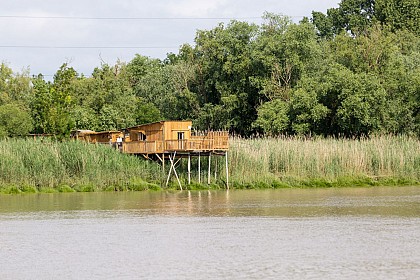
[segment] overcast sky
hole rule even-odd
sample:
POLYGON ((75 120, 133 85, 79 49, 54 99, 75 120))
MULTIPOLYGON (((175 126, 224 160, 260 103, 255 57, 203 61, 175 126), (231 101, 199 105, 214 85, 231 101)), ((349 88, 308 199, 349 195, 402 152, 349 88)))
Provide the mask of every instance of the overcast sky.
POLYGON ((221 22, 227 22, 232 18, 260 24, 264 11, 291 16, 296 23, 304 16, 310 17, 313 10, 324 12, 329 8, 338 6, 339 0, 180 0, 176 1, 162 0, 74 0, 70 1, 48 0, 1 0, 0 19, 0 61, 4 62, 16 72, 20 72, 25 68, 29 67, 31 74, 41 73, 47 77, 54 74, 62 63, 67 62, 79 72, 89 76, 95 68, 103 62, 113 65, 117 60, 128 62, 137 54, 163 59, 170 52, 177 53, 179 46, 185 43, 193 44, 196 30, 201 29, 211 29, 221 22))

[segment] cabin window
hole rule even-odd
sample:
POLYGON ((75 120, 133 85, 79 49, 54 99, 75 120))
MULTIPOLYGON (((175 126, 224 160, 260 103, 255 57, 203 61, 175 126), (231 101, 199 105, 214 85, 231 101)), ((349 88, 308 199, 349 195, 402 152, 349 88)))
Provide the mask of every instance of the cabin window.
POLYGON ((141 141, 146 141, 146 137, 147 138, 145 134, 141 132, 139 133, 138 134, 138 139, 141 141))
POLYGON ((177 132, 178 145, 178 149, 184 149, 184 141, 183 141, 185 138, 184 132, 177 132))
POLYGON ((180 140, 184 140, 185 138, 184 132, 178 132, 177 135, 177 139, 180 140))

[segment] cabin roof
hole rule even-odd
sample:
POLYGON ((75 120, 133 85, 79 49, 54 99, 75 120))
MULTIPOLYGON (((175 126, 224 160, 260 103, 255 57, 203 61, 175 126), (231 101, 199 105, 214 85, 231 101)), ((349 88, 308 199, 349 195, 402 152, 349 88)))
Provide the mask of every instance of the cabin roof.
POLYGON ((79 129, 77 130, 70 131, 72 132, 87 133, 92 133, 96 131, 89 130, 79 129))
POLYGON ((93 134, 110 134, 117 133, 121 133, 121 131, 102 131, 100 132, 96 132, 93 134))
POLYGON ((134 129, 142 127, 152 125, 161 123, 159 124, 161 124, 173 122, 179 122, 177 123, 187 122, 191 122, 191 120, 164 120, 166 121, 161 121, 149 123, 138 125, 130 127, 123 129, 124 130, 134 129))

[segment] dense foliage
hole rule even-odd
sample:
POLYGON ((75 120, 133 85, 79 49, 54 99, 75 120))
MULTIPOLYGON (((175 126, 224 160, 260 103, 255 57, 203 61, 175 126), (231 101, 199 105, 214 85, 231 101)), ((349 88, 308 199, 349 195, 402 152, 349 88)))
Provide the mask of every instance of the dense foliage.
POLYGON ((313 12, 312 19, 305 19, 296 25, 287 17, 268 13, 263 16, 264 24, 257 25, 235 20, 226 25, 221 24, 210 30, 197 31, 194 45, 183 44, 178 54, 169 54, 164 61, 137 55, 128 63, 119 62, 113 66, 104 64, 94 70, 90 77, 81 76, 69 64, 63 64, 50 83, 41 75, 30 78, 28 72, 15 74, 3 63, 0 69, 0 135, 22 135, 30 132, 66 135, 72 129, 112 130, 163 119, 192 119, 198 129, 228 129, 231 133, 247 136, 255 134, 279 135, 284 134, 360 136, 375 133, 387 133, 420 135, 420 40, 419 33, 420 9, 419 0, 342 0, 338 8, 329 9, 326 14, 313 12))

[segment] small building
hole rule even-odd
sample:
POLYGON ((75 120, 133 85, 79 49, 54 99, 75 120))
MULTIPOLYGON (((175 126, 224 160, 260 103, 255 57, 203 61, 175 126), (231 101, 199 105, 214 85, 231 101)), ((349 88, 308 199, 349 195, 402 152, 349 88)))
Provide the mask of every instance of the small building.
POLYGON ((89 135, 90 137, 90 141, 88 141, 92 143, 105 144, 114 144, 118 142, 122 142, 123 136, 124 136, 123 132, 119 131, 104 131, 102 132, 96 132, 89 135))
POLYGON ((71 132, 71 138, 78 140, 82 140, 91 143, 106 144, 110 144, 114 146, 118 143, 122 144, 124 134, 120 131, 109 131, 97 132, 90 130, 75 130, 71 132))
POLYGON ((72 139, 79 140, 83 140, 89 142, 91 138, 89 137, 97 132, 90 130, 73 130, 72 132, 71 130, 70 136, 72 139))

